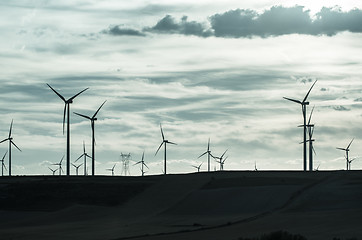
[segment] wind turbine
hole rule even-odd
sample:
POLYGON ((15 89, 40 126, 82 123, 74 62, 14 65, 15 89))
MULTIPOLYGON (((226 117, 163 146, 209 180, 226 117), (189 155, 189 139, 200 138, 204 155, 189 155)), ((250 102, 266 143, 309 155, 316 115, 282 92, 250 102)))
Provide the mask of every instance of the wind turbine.
POLYGON ((306 95, 302 101, 297 100, 285 97, 283 97, 284 99, 300 104, 302 108, 303 120, 304 120, 303 129, 303 170, 306 171, 307 169, 307 158, 306 154, 307 150, 306 151, 307 146, 306 145, 307 141, 306 136, 307 129, 306 122, 306 108, 308 104, 309 106, 309 102, 307 102, 308 95, 309 95, 313 87, 317 81, 317 79, 312 85, 306 95))
POLYGON ((70 104, 72 104, 74 99, 79 95, 88 89, 88 88, 85 89, 81 91, 72 97, 67 100, 60 94, 48 84, 47 84, 50 89, 60 98, 63 100, 65 105, 64 105, 63 124, 63 136, 64 134, 64 129, 66 114, 67 116, 67 151, 66 156, 67 154, 66 161, 66 167, 67 167, 66 171, 66 175, 70 176, 70 113, 70 104))
POLYGON ((254 171, 258 171, 257 166, 256 160, 254 166, 254 171))
POLYGON ((224 170, 223 169, 223 165, 227 157, 224 159, 223 158, 225 154, 228 150, 224 150, 226 151, 219 157, 214 157, 214 158, 220 165, 220 171, 224 170))
POLYGON ((197 165, 192 165, 192 167, 196 168, 199 173, 200 171, 200 169, 203 163, 199 164, 201 165, 195 166, 197 165))
POLYGON ((202 154, 197 158, 199 158, 206 154, 208 155, 208 172, 210 172, 210 156, 214 158, 215 157, 211 154, 210 145, 210 137, 208 140, 207 150, 202 154))
POLYGON ((76 174, 78 177, 78 173, 79 167, 83 165, 83 163, 79 164, 81 165, 76 165, 72 163, 72 166, 76 168, 76 174))
POLYGON ((61 172, 64 172, 62 168, 62 162, 64 158, 64 154, 59 163, 55 163, 51 165, 57 165, 59 170, 59 177, 61 174, 61 172))
MULTIPOLYGON (((308 124, 306 125, 308 133, 308 135, 309 139, 305 141, 309 142, 309 171, 313 171, 313 151, 315 155, 316 154, 315 150, 313 146, 313 141, 314 143, 315 139, 312 139, 314 131, 314 129, 315 125, 310 123, 311 122, 311 118, 314 110, 314 106, 313 106, 308 122, 308 124)), ((303 125, 299 125, 298 127, 304 127, 303 125)))
POLYGON ((352 139, 348 146, 346 147, 348 148, 337 148, 337 149, 345 151, 346 155, 345 157, 346 159, 346 170, 349 170, 349 155, 348 155, 350 150, 349 148, 354 139, 352 139))
POLYGON ((116 165, 115 163, 114 166, 112 168, 108 169, 105 169, 112 172, 112 176, 114 176, 114 169, 116 165))
POLYGON ((165 176, 167 174, 166 169, 166 148, 167 144, 171 144, 176 145, 178 144, 169 141, 165 139, 164 134, 162 129, 162 125, 160 123, 160 128, 162 136, 162 142, 156 152, 155 155, 156 156, 158 152, 164 143, 164 170, 163 172, 165 176))
POLYGON ((351 163, 355 160, 357 159, 355 158, 352 159, 348 161, 349 166, 349 170, 351 170, 351 163))
POLYGON ((3 157, 0 161, 1 161, 2 175, 3 177, 4 175, 4 169, 5 167, 5 171, 6 169, 7 171, 6 166, 4 162, 5 156, 6 158, 7 150, 3 157))
POLYGON ((91 117, 81 114, 74 112, 74 114, 75 114, 82 117, 87 119, 91 121, 92 137, 92 176, 96 175, 95 174, 95 139, 94 122, 97 120, 96 115, 97 115, 99 111, 106 102, 105 100, 98 109, 93 115, 92 117, 91 117))
POLYGON ((133 165, 141 164, 141 168, 142 176, 144 176, 145 171, 144 170, 144 166, 148 168, 149 170, 149 167, 145 164, 144 159, 144 153, 145 153, 144 151, 142 157, 141 161, 138 162, 133 165))
POLYGON ((83 154, 78 157, 75 162, 77 162, 80 158, 84 157, 84 174, 86 177, 87 173, 87 157, 89 158, 93 158, 87 154, 85 148, 85 144, 83 140, 83 154))
POLYGON ((13 139, 11 135, 12 131, 13 119, 11 122, 8 138, 5 139, 0 142, 1 143, 7 141, 9 141, 9 151, 8 149, 9 155, 8 154, 9 161, 9 165, 8 163, 9 169, 9 176, 11 176, 11 152, 12 154, 11 150, 11 146, 13 145, 21 152, 20 148, 18 148, 18 147, 13 141, 13 139))
POLYGON ((55 172, 59 169, 55 169, 55 170, 49 167, 48 166, 49 170, 53 171, 52 172, 53 177, 55 174, 55 172))

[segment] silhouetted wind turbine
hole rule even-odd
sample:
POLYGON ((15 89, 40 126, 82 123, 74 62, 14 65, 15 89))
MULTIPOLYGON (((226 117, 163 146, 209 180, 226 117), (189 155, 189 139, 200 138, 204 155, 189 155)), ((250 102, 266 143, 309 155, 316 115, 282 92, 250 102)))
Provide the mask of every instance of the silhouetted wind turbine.
POLYGON ((63 133, 64 135, 64 130, 65 120, 66 114, 67 116, 67 140, 66 167, 67 167, 66 171, 66 175, 70 176, 70 113, 69 115, 70 109, 70 105, 76 97, 88 89, 88 88, 85 89, 81 91, 72 97, 67 100, 60 94, 48 84, 47 84, 50 89, 60 98, 63 100, 65 105, 64 105, 63 124, 63 133))
POLYGON ((349 155, 348 155, 350 150, 349 148, 354 139, 352 139, 348 146, 346 147, 348 148, 337 148, 337 149, 345 151, 346 155, 345 157, 346 159, 346 170, 349 170, 349 155))
POLYGON ((192 167, 196 168, 199 173, 200 171, 200 169, 203 163, 199 164, 201 165, 195 166, 197 165, 192 165, 192 167))
POLYGON ((220 171, 224 170, 223 169, 223 165, 226 159, 227 158, 223 159, 223 158, 225 154, 228 150, 224 150, 226 151, 219 157, 214 157, 214 158, 220 165, 220 171), (217 159, 219 160, 216 160, 217 159))
POLYGON ((171 144, 176 145, 178 144, 169 141, 165 139, 164 134, 162 129, 162 125, 160 123, 160 128, 162 136, 163 141, 162 142, 156 152, 155 155, 156 156, 158 152, 164 143, 164 169, 163 173, 166 175, 167 174, 166 169, 166 148, 167 144, 171 144))
POLYGON ((256 160, 254 166, 254 171, 258 171, 257 166, 256 160))
POLYGON ((80 158, 84 157, 84 174, 86 177, 87 173, 87 157, 89 158, 93 158, 87 154, 85 148, 85 144, 83 140, 83 154, 78 157, 75 162, 77 162, 80 158))
POLYGON ((145 172, 144 170, 144 166, 148 168, 149 170, 149 167, 145 164, 144 159, 144 153, 145 153, 144 151, 142 157, 141 161, 138 162, 133 165, 141 164, 141 172, 143 177, 145 172))
POLYGON ((116 165, 115 163, 114 166, 112 168, 108 169, 105 169, 112 172, 112 176, 114 176, 114 169, 116 165))
POLYGON ((208 140, 207 150, 202 154, 197 158, 199 158, 206 154, 208 155, 208 172, 210 172, 210 156, 214 158, 215 157, 211 154, 210 145, 210 137, 208 140))
POLYGON ((7 170, 4 162, 5 156, 6 158, 7 151, 6 151, 3 157, 0 161, 1 161, 2 175, 3 177, 4 175, 4 167, 5 169, 6 170, 7 170))
POLYGON ((92 117, 91 117, 81 114, 74 112, 75 114, 85 118, 91 121, 92 137, 92 176, 96 175, 95 174, 95 139, 94 122, 97 120, 96 115, 97 115, 99 111, 106 102, 105 100, 93 115, 92 117))
POLYGON ((59 173, 59 177, 61 174, 61 172, 64 172, 62 168, 62 162, 64 158, 64 154, 59 163, 55 163, 51 165, 57 165, 58 167, 59 173))
POLYGON ((76 175, 78 176, 78 171, 79 167, 83 165, 83 163, 79 164, 81 165, 76 165, 72 163, 72 166, 75 167, 76 171, 76 175))
POLYGON ((318 164, 317 168, 313 169, 316 171, 319 171, 319 168, 321 164, 318 164))
POLYGON ((53 177, 54 176, 56 171, 59 169, 57 169, 53 170, 52 168, 48 167, 50 171, 51 169, 52 173, 53 177))
POLYGON ((351 170, 351 163, 355 160, 357 159, 355 158, 352 159, 348 161, 349 166, 349 170, 351 170))
POLYGON ((9 168, 9 176, 11 176, 11 162, 12 164, 11 160, 12 160, 11 158, 12 154, 11 156, 12 151, 11 150, 11 146, 13 145, 21 152, 20 148, 18 148, 18 147, 13 141, 13 139, 11 135, 12 131, 13 119, 11 122, 8 138, 5 139, 0 142, 1 143, 7 141, 9 141, 9 151, 8 149, 9 155, 8 154, 9 162, 8 164, 9 168))
POLYGON ((303 117, 304 122, 303 127, 303 170, 306 171, 307 169, 307 160, 306 151, 307 153, 306 147, 307 149, 306 142, 307 144, 306 133, 307 129, 306 124, 306 106, 309 105, 309 102, 307 102, 308 95, 309 95, 313 87, 317 81, 317 79, 312 85, 306 95, 302 101, 297 100, 285 97, 282 97, 285 99, 296 103, 301 104, 303 117))

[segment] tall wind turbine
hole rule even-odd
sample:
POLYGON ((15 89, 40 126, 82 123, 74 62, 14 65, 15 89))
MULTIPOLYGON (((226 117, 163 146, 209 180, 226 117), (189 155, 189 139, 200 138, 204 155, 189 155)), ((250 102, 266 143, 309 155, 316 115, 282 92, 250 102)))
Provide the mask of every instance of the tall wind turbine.
POLYGON ((114 176, 114 169, 116 165, 115 163, 114 166, 112 168, 108 169, 105 169, 112 172, 112 176, 114 176))
POLYGON ((169 141, 165 139, 164 134, 162 129, 162 125, 160 123, 160 128, 162 136, 162 142, 156 152, 155 155, 156 156, 158 152, 164 143, 164 170, 163 172, 165 176, 167 174, 166 169, 166 148, 167 144, 171 144, 176 145, 178 144, 169 141))
POLYGON ((349 148, 354 139, 352 139, 348 146, 346 147, 348 148, 337 148, 337 149, 345 151, 346 155, 345 158, 346 156, 346 170, 349 170, 349 153, 350 149, 349 148))
POLYGON ((60 177, 62 171, 63 172, 64 172, 62 168, 62 162, 64 158, 64 154, 59 163, 55 163, 51 165, 55 165, 58 166, 59 174, 60 177))
POLYGON ((76 163, 80 158, 84 157, 84 176, 88 175, 87 174, 87 157, 89 158, 93 158, 87 154, 89 153, 86 153, 84 140, 83 143, 83 154, 78 157, 75 161, 76 163))
POLYGON ((63 100, 65 105, 64 105, 63 124, 63 135, 64 133, 65 119, 67 114, 67 151, 66 156, 67 154, 66 161, 66 167, 67 167, 66 171, 66 175, 70 176, 70 113, 70 104, 72 104, 74 99, 79 95, 88 89, 88 88, 85 89, 81 91, 72 97, 67 100, 60 94, 48 84, 47 84, 50 89, 61 99, 63 100))
POLYGON ((219 157, 214 157, 214 158, 220 165, 220 171, 224 170, 223 169, 223 165, 226 159, 227 158, 223 159, 223 158, 225 154, 228 150, 224 150, 226 151, 219 157))
POLYGON ((105 100, 93 115, 92 117, 91 117, 81 114, 74 112, 77 115, 87 119, 91 121, 92 137, 92 176, 96 175, 95 174, 95 139, 94 122, 97 120, 96 115, 97 115, 99 111, 106 102, 105 100))
POLYGON ((199 158, 206 154, 208 155, 208 172, 210 172, 210 156, 214 158, 215 157, 211 154, 210 145, 210 137, 208 140, 207 150, 202 154, 197 158, 199 158))
POLYGON ((3 157, 0 161, 1 162, 2 176, 4 176, 4 169, 5 167, 5 171, 6 169, 7 171, 6 166, 4 162, 5 156, 6 158, 7 151, 6 151, 3 157))
POLYGON ((13 141, 13 139, 11 135, 12 131, 13 119, 11 122, 8 138, 5 139, 0 142, 1 143, 7 141, 9 141, 9 151, 8 149, 9 155, 8 154, 9 161, 8 165, 9 171, 9 176, 11 176, 11 162, 12 164, 11 159, 12 161, 11 156, 12 151, 11 150, 11 146, 13 145, 21 152, 20 148, 18 148, 16 144, 13 141))
POLYGON ((144 153, 145 153, 144 151, 142 157, 141 161, 138 162, 133 165, 141 164, 141 171, 143 177, 145 172, 144 170, 144 166, 148 168, 149 170, 149 168, 144 161, 144 153))
POLYGON ((283 97, 284 99, 300 104, 302 108, 303 120, 304 120, 303 129, 303 170, 306 171, 307 169, 307 150, 306 142, 307 144, 306 134, 307 130, 306 121, 306 108, 308 104, 309 106, 309 102, 307 102, 308 95, 309 95, 313 87, 317 81, 317 79, 312 85, 306 95, 302 101, 297 100, 285 97, 283 97))
POLYGON ((59 169, 53 169, 49 167, 48 167, 51 172, 52 170, 52 175, 54 176, 56 171, 59 169))

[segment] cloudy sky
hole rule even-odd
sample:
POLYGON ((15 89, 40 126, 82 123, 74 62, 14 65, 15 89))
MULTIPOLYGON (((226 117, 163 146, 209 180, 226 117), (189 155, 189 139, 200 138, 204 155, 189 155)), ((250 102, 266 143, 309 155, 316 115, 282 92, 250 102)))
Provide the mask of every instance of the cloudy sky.
MULTIPOLYGON (((0 138, 7 138, 11 120, 14 119, 13 133, 14 141, 23 151, 13 150, 13 174, 50 174, 48 166, 59 161, 65 153, 66 137, 62 131, 63 110, 64 104, 48 87, 47 82, 67 98, 88 87, 90 88, 74 100, 70 110, 91 116, 103 102, 108 100, 99 113, 96 125, 96 173, 111 174, 105 170, 118 161, 115 171, 116 175, 121 174, 120 154, 131 152, 133 161, 139 161, 145 150, 145 160, 150 168, 147 174, 162 174, 162 152, 154 156, 161 141, 159 126, 161 122, 167 139, 179 145, 168 147, 168 173, 182 173, 196 171, 191 166, 203 163, 201 170, 207 170, 206 157, 196 158, 206 150, 208 138, 211 138, 211 152, 218 157, 228 148, 225 170, 253 170, 255 161, 260 170, 284 169, 302 170, 302 129, 297 127, 302 121, 301 108, 297 104, 284 100, 283 96, 302 99, 314 81, 318 80, 309 97, 311 107, 315 105, 312 121, 315 125, 315 165, 325 169, 345 169, 344 153, 335 147, 346 147, 353 137, 350 155, 357 158, 352 165, 353 169, 362 169, 362 128, 362 2, 357 0, 339 1, 307 1, 238 1, 234 0, 206 1, 167 1, 157 0, 117 1, 80 0, 76 1, 21 1, 14 0, 0 2, 0 27, 2 34, 0 41, 0 138)), ((89 122, 71 113, 71 153, 72 163, 82 152, 82 141, 86 142, 87 153, 91 153, 91 131, 89 122)), ((131 175, 140 175, 139 166, 130 166, 131 175)), ((8 145, 3 142, 0 146, 0 156, 6 152, 8 145)), ((213 160, 211 168, 219 167, 213 160)))

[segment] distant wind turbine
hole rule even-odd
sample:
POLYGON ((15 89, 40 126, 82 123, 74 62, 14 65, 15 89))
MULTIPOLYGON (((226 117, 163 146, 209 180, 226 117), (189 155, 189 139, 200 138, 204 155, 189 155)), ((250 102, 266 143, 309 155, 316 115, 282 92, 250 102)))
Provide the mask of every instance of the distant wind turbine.
POLYGON ((13 119, 11 122, 8 138, 5 139, 0 142, 1 143, 7 141, 9 141, 9 148, 8 152, 9 152, 8 158, 9 162, 8 164, 9 172, 9 176, 11 176, 11 168, 12 160, 11 158, 12 154, 11 156, 12 151, 11 150, 11 146, 13 145, 21 152, 20 148, 18 148, 18 147, 13 141, 13 139, 11 133, 12 133, 13 119))
POLYGON ((55 175, 55 172, 59 169, 55 169, 55 170, 49 167, 48 167, 50 171, 51 171, 53 176, 55 175))
POLYGON ((72 163, 72 166, 75 167, 76 171, 76 175, 78 176, 78 172, 79 168, 80 167, 84 164, 82 163, 78 165, 76 165, 72 163))
POLYGON ((1 161, 2 175, 3 177, 4 175, 4 169, 5 167, 5 171, 6 169, 7 171, 6 166, 4 162, 5 156, 6 158, 7 151, 6 151, 3 157, 0 161, 1 161))
POLYGON ((62 171, 63 172, 64 172, 62 168, 62 162, 64 158, 64 154, 59 163, 55 163, 51 165, 55 165, 58 166, 59 174, 60 177, 62 171))
POLYGON ((144 151, 142 157, 141 161, 138 162, 133 165, 141 164, 141 173, 143 177, 145 172, 144 170, 144 166, 148 168, 149 170, 149 168, 144 161, 144 156, 145 152, 144 151))
POLYGON ((225 154, 228 150, 224 150, 226 151, 219 157, 214 157, 214 158, 220 165, 220 171, 224 170, 223 169, 223 166, 225 161, 227 157, 224 159, 223 158, 225 154))
POLYGON ((78 157, 75 161, 76 163, 80 158, 84 157, 84 174, 86 177, 87 173, 87 157, 89 158, 93 158, 87 154, 89 153, 86 153, 84 140, 83 143, 83 154, 78 157))
POLYGON ((206 154, 207 154, 208 158, 208 172, 210 172, 210 156, 214 158, 215 157, 211 154, 210 145, 210 137, 208 140, 207 150, 197 158, 200 158, 206 154))
POLYGON ((349 166, 349 170, 353 170, 351 168, 351 163, 355 160, 357 159, 355 158, 352 159, 348 161, 349 166))
POLYGON ((306 134, 307 130, 306 121, 306 106, 309 105, 309 102, 307 102, 308 95, 309 95, 313 87, 317 81, 317 79, 312 85, 306 95, 302 101, 297 100, 285 97, 283 97, 284 99, 300 104, 302 108, 303 120, 304 120, 303 129, 303 170, 306 171, 307 169, 307 157, 306 155, 307 149, 306 142, 307 144, 306 134))
POLYGON ((70 104, 72 104, 74 99, 79 95, 88 89, 88 88, 85 89, 81 91, 72 97, 67 100, 60 94, 48 84, 47 84, 50 89, 61 99, 63 100, 65 105, 64 105, 63 124, 63 135, 64 133, 65 119, 67 114, 67 140, 66 167, 66 175, 69 176, 70 174, 70 113, 69 115, 70 109, 70 104))
POLYGON ((165 139, 164 134, 162 129, 162 125, 160 123, 160 128, 162 136, 162 142, 156 152, 155 155, 156 156, 158 152, 164 143, 164 170, 163 172, 165 176, 167 174, 166 167, 166 148, 167 144, 171 144, 176 145, 178 144, 169 141, 165 139))
POLYGON ((354 139, 353 138, 349 144, 348 144, 347 148, 338 148, 337 146, 337 149, 345 151, 346 155, 345 157, 346 159, 346 170, 349 170, 349 153, 350 149, 349 149, 354 139))
POLYGON ((203 163, 199 164, 198 166, 194 165, 191 166, 195 168, 196 168, 199 173, 200 171, 200 169, 203 163))
POLYGON ((87 119, 91 121, 92 137, 92 176, 96 175, 95 174, 95 139, 94 122, 97 120, 96 115, 97 115, 99 111, 106 102, 107 101, 104 101, 93 115, 92 117, 91 117, 81 114, 74 112, 74 114, 75 114, 82 117, 87 119))
POLYGON ((112 172, 112 176, 114 176, 114 169, 116 165, 115 163, 114 166, 112 168, 108 169, 105 169, 112 172))
POLYGON ((254 166, 254 171, 258 171, 257 166, 256 160, 254 166))

